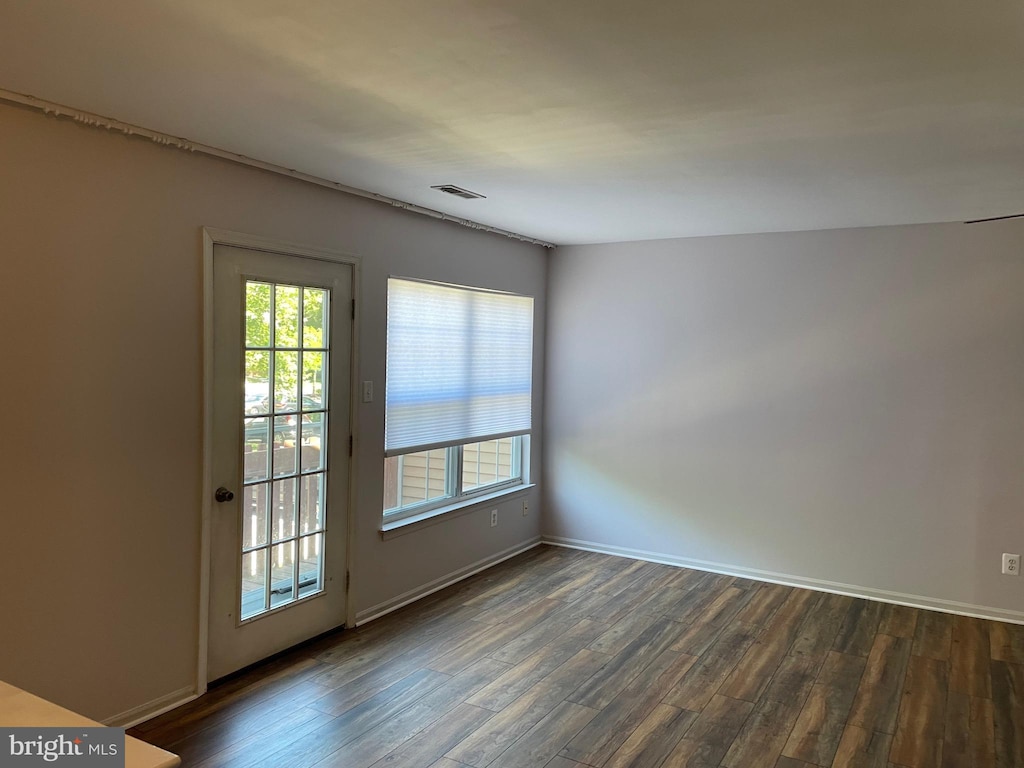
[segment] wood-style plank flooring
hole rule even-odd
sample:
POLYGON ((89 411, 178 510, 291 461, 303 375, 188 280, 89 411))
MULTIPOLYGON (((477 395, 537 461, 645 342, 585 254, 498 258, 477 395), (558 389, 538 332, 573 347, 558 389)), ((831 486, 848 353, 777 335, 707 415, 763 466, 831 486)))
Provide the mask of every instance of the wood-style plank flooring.
POLYGON ((221 684, 200 699, 133 729, 132 734, 179 754, 189 768, 415 767, 684 768, 805 768, 812 766, 939 768, 1024 767, 1024 627, 890 605, 609 556, 542 546, 365 626, 328 636, 221 684))

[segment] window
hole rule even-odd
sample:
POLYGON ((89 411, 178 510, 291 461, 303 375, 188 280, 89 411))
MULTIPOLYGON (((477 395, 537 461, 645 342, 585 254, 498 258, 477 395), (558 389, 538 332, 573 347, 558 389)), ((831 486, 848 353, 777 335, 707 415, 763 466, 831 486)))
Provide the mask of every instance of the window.
POLYGON ((522 484, 522 437, 516 436, 500 439, 425 451, 407 453, 385 459, 385 488, 384 501, 385 515, 390 518, 397 513, 418 513, 460 498, 470 498, 522 484))
POLYGON ((327 377, 330 354, 330 291, 322 288, 246 280, 245 287, 244 406, 240 417, 243 424, 243 466, 240 617, 243 621, 286 604, 323 591, 323 558, 327 488, 327 423, 329 416, 327 377))
POLYGON ((523 484, 532 420, 532 370, 533 298, 525 296, 421 281, 391 278, 388 285, 388 312, 384 508, 385 520, 392 521, 523 484))

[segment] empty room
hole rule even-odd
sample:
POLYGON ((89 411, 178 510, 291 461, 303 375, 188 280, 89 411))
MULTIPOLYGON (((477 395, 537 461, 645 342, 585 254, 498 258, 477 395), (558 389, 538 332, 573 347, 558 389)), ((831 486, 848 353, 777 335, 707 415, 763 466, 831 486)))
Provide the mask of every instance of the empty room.
POLYGON ((174 768, 1024 768, 1024 75, 1024 5, 1018 2, 739 2, 224 0, 37 2, 0 1, 0 323, 6 340, 0 522, 5 578, 0 594, 0 764, 174 768))

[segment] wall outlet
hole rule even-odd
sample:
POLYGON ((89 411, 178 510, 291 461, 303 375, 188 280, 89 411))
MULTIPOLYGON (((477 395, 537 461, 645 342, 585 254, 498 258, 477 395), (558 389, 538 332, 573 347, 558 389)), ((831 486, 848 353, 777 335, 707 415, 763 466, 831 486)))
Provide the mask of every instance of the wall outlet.
POLYGON ((1016 576, 1020 576, 1021 558, 1019 554, 1002 553, 1002 574, 1016 576))
POLYGON ((492 509, 490 515, 490 527, 496 527, 498 523, 498 509, 492 509))
POLYGON ((528 502, 524 500, 522 506, 522 514, 523 516, 527 516, 528 512, 528 502))

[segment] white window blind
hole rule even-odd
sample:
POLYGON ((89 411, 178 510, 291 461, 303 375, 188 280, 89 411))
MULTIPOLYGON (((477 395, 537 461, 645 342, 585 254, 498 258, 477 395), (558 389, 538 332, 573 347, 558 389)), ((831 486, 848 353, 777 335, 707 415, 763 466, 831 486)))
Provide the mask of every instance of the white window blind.
POLYGON ((385 451, 387 456, 526 433, 531 430, 533 298, 524 296, 390 277, 388 284, 388 305, 385 451))

